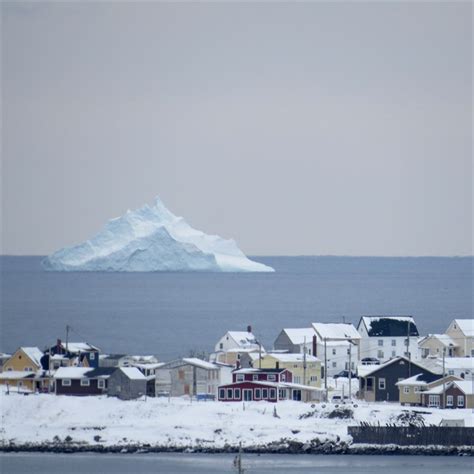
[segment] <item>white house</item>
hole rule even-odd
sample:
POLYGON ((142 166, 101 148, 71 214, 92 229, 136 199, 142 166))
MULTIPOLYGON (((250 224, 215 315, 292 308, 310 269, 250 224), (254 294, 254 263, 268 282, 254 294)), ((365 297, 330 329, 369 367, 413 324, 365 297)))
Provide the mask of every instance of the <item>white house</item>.
POLYGON ((425 358, 433 356, 438 357, 443 357, 443 351, 446 357, 454 357, 460 345, 452 338, 446 334, 429 334, 419 340, 418 345, 421 358, 425 358))
POLYGON ((413 317, 409 316, 363 316, 360 320, 357 328, 361 336, 360 345, 360 357, 362 361, 366 358, 373 358, 384 361, 397 357, 408 357, 408 351, 411 355, 411 359, 415 360, 419 358, 418 344, 419 334, 413 317), (407 352, 407 339, 409 339, 409 348, 407 352))
POLYGON ((355 371, 359 358, 359 344, 361 337, 357 330, 352 324, 340 323, 313 323, 312 326, 316 336, 316 351, 314 355, 316 356, 327 363, 327 376, 333 376, 343 370, 349 370, 349 361, 351 370, 355 371))
POLYGON ((453 339, 457 346, 454 354, 458 357, 462 357, 469 356, 474 357, 474 319, 454 319, 451 323, 446 331, 446 335, 453 339))
POLYGON ((215 346, 215 352, 210 357, 210 361, 218 362, 226 364, 237 365, 237 362, 240 361, 242 354, 252 352, 266 352, 262 345, 258 342, 255 336, 252 332, 251 326, 248 326, 247 331, 229 331, 223 336, 219 340, 215 346))

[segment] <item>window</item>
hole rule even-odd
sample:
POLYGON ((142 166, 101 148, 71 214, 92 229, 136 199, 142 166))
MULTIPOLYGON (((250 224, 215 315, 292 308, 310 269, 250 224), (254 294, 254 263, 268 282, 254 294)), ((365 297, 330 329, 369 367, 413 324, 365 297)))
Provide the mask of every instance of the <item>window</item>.
POLYGON ((449 371, 448 369, 448 375, 454 375, 454 370, 450 369, 449 371))
POLYGON ((378 345, 379 347, 383 347, 384 343, 383 339, 379 339, 378 341, 378 345))
POLYGON ((384 352, 380 350, 379 349, 377 356, 379 359, 383 359, 384 357, 384 352))
POLYGON ((80 384, 82 386, 90 386, 90 380, 88 379, 81 379, 80 384))
POLYGON ((269 374, 267 378, 267 380, 271 381, 275 381, 276 380, 276 376, 273 374, 269 374))
POLYGON ((270 388, 270 399, 275 399, 276 397, 276 389, 272 388, 271 390, 270 388))
POLYGON ((225 399, 225 391, 224 389, 220 389, 219 392, 219 398, 221 399, 225 399))
POLYGON ((403 390, 405 394, 409 394, 410 392, 410 387, 408 386, 404 386, 404 390, 403 390))
POLYGON ((336 350, 334 347, 332 350, 332 355, 336 355, 336 350))
POLYGON ((314 375, 310 377, 310 381, 312 382, 316 382, 317 380, 317 376, 314 375))
POLYGON ((429 395, 429 407, 439 407, 440 403, 440 399, 439 395, 429 395))
POLYGON ((239 388, 235 388, 237 389, 234 389, 234 399, 240 400, 241 396, 241 390, 239 388))
POLYGON ((282 399, 286 399, 286 389, 279 389, 279 398, 282 399))
POLYGON ((391 342, 391 344, 394 348, 396 345, 396 339, 392 339, 391 342))
POLYGON ((90 355, 90 360, 95 360, 95 352, 91 352, 90 355))
POLYGON ((12 367, 8 367, 7 371, 13 371, 13 368, 12 367))
POLYGON ((227 389, 227 399, 232 399, 233 397, 233 390, 231 389, 227 389))
POLYGON ((378 381, 378 388, 381 390, 385 390, 386 388, 386 382, 385 378, 379 378, 378 381))
POLYGON ((393 357, 396 357, 396 352, 394 349, 391 353, 392 358, 393 357))
POLYGON ((346 352, 348 356, 349 354, 350 356, 350 352, 351 350, 349 347, 346 352))
POLYGON ((457 398, 457 406, 461 408, 464 407, 464 396, 462 395, 458 395, 457 398))
POLYGON ((262 389, 262 397, 263 399, 267 399, 268 397, 268 389, 262 389))
POLYGON ((294 376, 294 378, 293 382, 297 384, 300 384, 301 382, 301 376, 294 376))
POLYGON ((293 367, 293 368, 297 369, 298 368, 298 364, 294 364, 293 367))
POLYGON ((222 351, 223 347, 223 345, 222 341, 219 345, 219 347, 222 351))
POLYGON ((62 383, 61 381, 62 386, 71 386, 71 379, 62 379, 62 383))
POLYGON ((420 392, 420 387, 419 386, 415 386, 414 388, 414 392, 416 393, 420 392))
POLYGON ((447 395, 446 402, 446 406, 452 407, 454 404, 454 399, 453 395, 447 395))
POLYGON ((337 362, 333 361, 332 363, 332 367, 335 368, 337 367, 337 362))
POLYGON ((281 374, 281 381, 284 382, 286 381, 286 375, 285 374, 281 374))
POLYGON ((33 368, 31 367, 26 367, 24 370, 28 372, 33 372, 33 368))
POLYGON ((255 381, 258 381, 259 376, 257 375, 259 374, 254 374, 252 378, 254 382, 255 381))
POLYGON ((98 379, 97 384, 98 388, 100 389, 104 389, 105 387, 105 380, 103 379, 98 379))
POLYGON ((256 390, 255 388, 255 399, 261 399, 261 389, 257 388, 256 390))
POLYGON ((236 380, 237 382, 241 382, 244 381, 244 374, 237 374, 236 376, 236 380))

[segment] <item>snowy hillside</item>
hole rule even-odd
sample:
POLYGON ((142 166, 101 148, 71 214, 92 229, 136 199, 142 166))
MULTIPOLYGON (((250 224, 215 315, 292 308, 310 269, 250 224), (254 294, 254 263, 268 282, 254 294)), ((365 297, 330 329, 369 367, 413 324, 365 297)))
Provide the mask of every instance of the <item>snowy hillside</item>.
POLYGON ((248 259, 237 246, 235 240, 227 240, 215 235, 208 235, 191 227, 182 217, 177 217, 166 208, 158 197, 153 206, 146 206, 134 211, 129 211, 121 217, 109 221, 103 230, 90 240, 76 246, 61 249, 45 259, 43 265, 45 269, 57 271, 203 271, 248 272, 272 272, 272 268, 248 259))

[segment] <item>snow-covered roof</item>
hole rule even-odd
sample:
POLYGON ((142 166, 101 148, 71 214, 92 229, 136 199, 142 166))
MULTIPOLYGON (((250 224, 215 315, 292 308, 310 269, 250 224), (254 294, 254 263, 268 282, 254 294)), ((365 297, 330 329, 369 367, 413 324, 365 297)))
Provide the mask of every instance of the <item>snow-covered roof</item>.
POLYGON ((407 363, 411 363, 413 373, 417 368, 422 368, 434 374, 440 373, 437 366, 432 367, 428 365, 421 361, 414 362, 410 360, 405 357, 399 356, 389 360, 382 364, 378 365, 369 365, 365 366, 360 364, 357 368, 358 377, 366 377, 398 361, 402 360, 407 363))
POLYGON ((454 322, 464 334, 465 336, 470 337, 474 337, 474 319, 455 319, 454 322))
POLYGON ((132 355, 134 356, 130 356, 130 359, 139 363, 157 363, 158 361, 158 359, 153 355, 132 355))
POLYGON ((291 342, 293 344, 297 345, 306 343, 308 344, 312 343, 312 339, 315 334, 314 328, 284 328, 283 330, 286 334, 291 342))
POLYGON ((143 364, 137 363, 132 363, 133 367, 136 367, 140 369, 155 369, 160 367, 164 365, 166 363, 162 362, 160 363, 141 363, 143 364))
POLYGON ((248 348, 248 346, 253 346, 258 345, 255 337, 253 333, 244 331, 228 331, 227 334, 230 337, 242 348, 248 348))
POLYGON ((33 378, 36 374, 36 372, 18 371, 5 371, 0 373, 0 379, 8 380, 13 379, 33 378))
MULTIPOLYGON (((304 362, 304 354, 298 353, 269 353, 265 355, 275 359, 281 362, 304 362)), ((319 361, 318 357, 306 354, 306 362, 315 362, 319 361)))
POLYGON ((94 368, 74 367, 60 367, 55 372, 53 377, 56 379, 64 379, 62 378, 71 379, 80 379, 86 376, 87 372, 91 372, 94 368))
POLYGON ((410 326, 410 336, 418 337, 419 335, 413 316, 389 316, 381 315, 379 316, 364 316, 360 319, 364 324, 367 330, 369 337, 407 337, 408 325, 410 326))
POLYGON ((134 367, 120 367, 119 370, 121 370, 129 379, 134 380, 145 380, 146 378, 144 375, 138 368, 134 367))
POLYGON ((355 340, 360 340, 361 336, 357 330, 352 324, 338 323, 312 323, 312 326, 321 340, 355 340))
POLYGON ((458 347, 459 345, 449 336, 445 334, 429 334, 419 340, 418 344, 421 345, 423 344, 430 339, 436 339, 442 344, 446 347, 458 347))
POLYGON ((400 381, 395 384, 395 385, 400 386, 423 386, 428 385, 428 382, 422 379, 423 375, 424 374, 418 374, 413 376, 406 379, 400 381))
POLYGON ((41 363, 40 361, 43 356, 43 352, 37 347, 22 347, 20 348, 37 366, 41 367, 41 363))
MULTIPOLYGON (((474 357, 445 357, 445 366, 446 370, 452 369, 469 370, 474 370, 474 357)), ((438 365, 442 363, 442 359, 437 359, 438 365)))
POLYGON ((71 353, 76 354, 84 352, 98 351, 100 350, 96 347, 88 343, 84 342, 68 342, 66 345, 66 342, 61 342, 61 344, 62 348, 66 350, 66 346, 67 346, 67 350, 71 353))
POLYGON ((474 381, 453 381, 452 383, 456 386, 466 395, 473 395, 474 393, 474 381))
POLYGON ((188 364, 204 369, 209 370, 214 370, 219 368, 214 365, 215 364, 196 358, 183 358, 183 361, 188 364))

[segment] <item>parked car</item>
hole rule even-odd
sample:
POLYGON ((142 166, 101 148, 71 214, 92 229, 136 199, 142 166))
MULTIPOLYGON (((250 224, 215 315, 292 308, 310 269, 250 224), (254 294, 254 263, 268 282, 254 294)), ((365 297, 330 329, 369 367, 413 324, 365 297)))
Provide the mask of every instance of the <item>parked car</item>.
MULTIPOLYGON (((348 370, 344 370, 338 373, 333 376, 334 379, 341 378, 349 378, 349 372, 348 370)), ((357 376, 355 372, 351 372, 351 378, 356 378, 357 376)))
POLYGON ((361 365, 380 365, 380 360, 376 358, 366 357, 368 358, 363 358, 361 361, 361 365))
POLYGON ((331 397, 331 401, 334 402, 341 402, 343 400, 349 400, 349 397, 346 395, 345 394, 343 398, 342 395, 334 395, 331 397))

